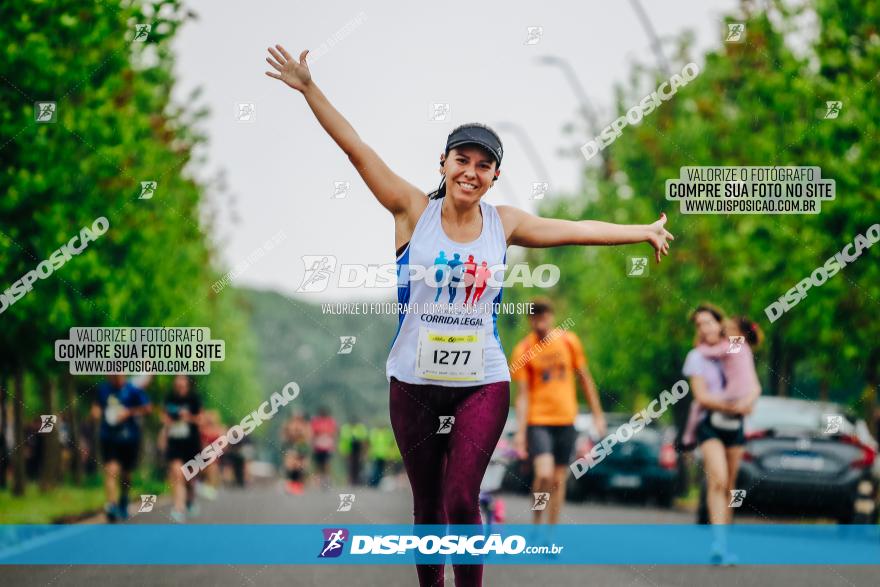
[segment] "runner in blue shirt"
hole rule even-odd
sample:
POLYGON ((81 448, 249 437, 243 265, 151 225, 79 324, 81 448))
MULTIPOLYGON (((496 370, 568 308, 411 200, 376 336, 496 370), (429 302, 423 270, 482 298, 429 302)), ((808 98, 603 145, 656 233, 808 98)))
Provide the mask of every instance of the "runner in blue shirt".
POLYGON ((94 419, 100 419, 100 444, 104 463, 106 504, 105 511, 108 521, 112 523, 119 519, 128 519, 128 492, 131 482, 131 472, 136 468, 141 434, 141 426, 140 417, 151 412, 150 400, 144 390, 152 379, 152 375, 147 375, 132 381, 126 381, 126 376, 119 374, 111 374, 98 388, 96 400, 92 407, 92 415, 94 419))

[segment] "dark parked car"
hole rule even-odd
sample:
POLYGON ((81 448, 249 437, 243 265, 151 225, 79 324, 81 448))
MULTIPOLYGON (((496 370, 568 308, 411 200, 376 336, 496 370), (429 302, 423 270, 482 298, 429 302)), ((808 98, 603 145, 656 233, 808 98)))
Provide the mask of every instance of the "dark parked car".
MULTIPOLYGON (((644 428, 632 436, 627 442, 614 445, 602 461, 579 478, 572 474, 568 480, 567 494, 571 500, 582 500, 592 496, 603 498, 612 497, 644 501, 653 500, 663 507, 671 507, 678 492, 678 457, 673 445, 674 430, 670 428, 658 428, 656 424, 644 428)), ((594 443, 599 441, 598 436, 590 425, 590 430, 581 433, 577 445, 576 458, 588 457, 594 443)), ((624 414, 606 414, 609 435, 622 424, 628 422, 631 416, 624 414)))
MULTIPOLYGON (((864 422, 857 419, 840 405, 777 397, 761 397, 745 423, 747 443, 736 485, 736 489, 746 489, 746 495, 742 506, 736 510, 747 513, 793 511, 802 515, 815 515, 835 518, 841 523, 874 524, 877 520, 876 496, 877 480, 872 470, 876 459, 877 445, 864 422)), ((697 522, 706 523, 704 483, 697 522)))

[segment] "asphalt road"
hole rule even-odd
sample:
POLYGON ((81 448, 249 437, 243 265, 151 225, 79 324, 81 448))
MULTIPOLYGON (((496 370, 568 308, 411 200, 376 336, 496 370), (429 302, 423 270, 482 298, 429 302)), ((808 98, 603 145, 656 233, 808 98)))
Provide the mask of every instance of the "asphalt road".
MULTIPOLYGON (((130 587, 145 585, 253 586, 258 585, 382 586, 389 587, 417 585, 414 567, 405 566, 276 566, 232 564, 188 566, 7 566, 0 568, 3 585, 123 585, 130 587)), ((484 573, 485 586, 597 586, 656 587, 695 585, 705 587, 787 585, 799 587, 876 585, 879 568, 859 566, 762 566, 722 568, 708 566, 614 566, 486 565, 484 573)), ((324 492, 314 488, 299 496, 286 495, 279 482, 266 482, 246 489, 224 489, 215 501, 200 500, 202 514, 191 523, 306 524, 411 524, 411 496, 407 486, 391 491, 337 488, 324 492), (340 492, 356 493, 356 506, 350 512, 336 513, 340 492)), ((692 513, 641 506, 586 503, 565 505, 563 523, 622 524, 690 524, 694 519, 692 513)), ((508 523, 529 523, 531 502, 526 497, 506 496, 508 523)), ((129 524, 168 523, 169 503, 160 501, 154 511, 136 516, 129 524)), ((454 585, 451 566, 446 568, 446 585, 454 585)))

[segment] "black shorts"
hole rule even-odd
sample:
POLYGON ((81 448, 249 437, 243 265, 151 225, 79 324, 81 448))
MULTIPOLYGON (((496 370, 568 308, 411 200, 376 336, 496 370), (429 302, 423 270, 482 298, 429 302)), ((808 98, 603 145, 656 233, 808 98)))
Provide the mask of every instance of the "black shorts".
POLYGON ((198 440, 182 439, 169 439, 166 454, 166 458, 168 462, 176 460, 187 462, 200 452, 202 448, 198 440))
POLYGON ((555 464, 559 465, 571 463, 577 437, 577 432, 573 425, 544 426, 540 425, 536 426, 528 425, 527 430, 527 441, 529 454, 532 459, 541 454, 553 453, 555 464))
POLYGON ((696 436, 698 444, 702 444, 704 441, 715 438, 721 441, 725 448, 745 445, 744 425, 742 416, 736 417, 727 416, 720 413, 715 418, 722 418, 728 422, 739 420, 738 427, 730 429, 724 428, 720 428, 714 425, 712 419, 714 412, 707 412, 699 423, 696 429, 696 436))
POLYGON ((332 453, 328 451, 314 451, 312 456, 313 460, 317 466, 321 467, 328 462, 330 458, 332 453))
POLYGON ((131 471, 136 467, 139 453, 139 442, 132 442, 122 443, 101 439, 101 451, 104 463, 114 461, 119 463, 123 471, 131 471))

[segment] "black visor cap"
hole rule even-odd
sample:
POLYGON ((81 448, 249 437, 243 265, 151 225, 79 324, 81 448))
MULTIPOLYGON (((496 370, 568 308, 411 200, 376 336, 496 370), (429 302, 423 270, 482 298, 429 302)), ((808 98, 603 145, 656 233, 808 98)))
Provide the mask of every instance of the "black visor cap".
POLYGON ((501 143, 492 132, 484 128, 477 126, 461 128, 449 135, 446 147, 447 155, 451 149, 468 144, 475 144, 484 148, 490 152, 495 159, 498 167, 500 167, 503 154, 503 148, 501 143))

